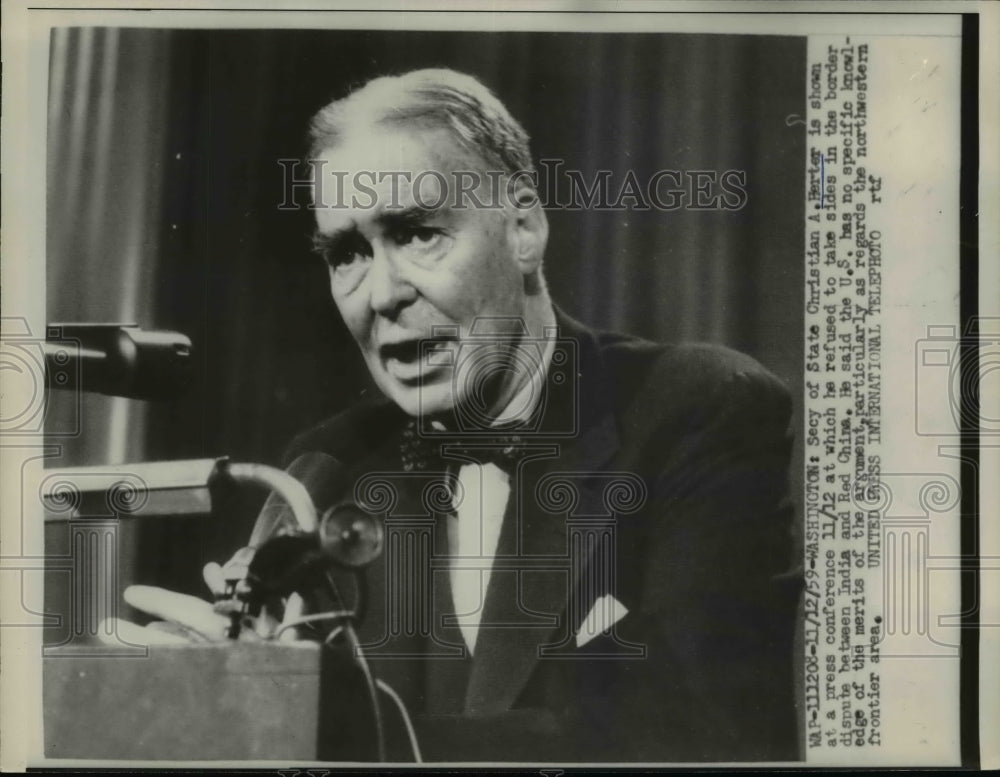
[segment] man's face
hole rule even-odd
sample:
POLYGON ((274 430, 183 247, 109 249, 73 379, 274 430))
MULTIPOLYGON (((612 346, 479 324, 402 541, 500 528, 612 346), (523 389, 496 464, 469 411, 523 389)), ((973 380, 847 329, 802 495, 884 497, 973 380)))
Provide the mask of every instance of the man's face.
MULTIPOLYGON (((457 344, 467 341, 473 324, 478 317, 477 334, 481 334, 492 318, 522 318, 525 304, 524 280, 516 256, 517 232, 509 210, 478 208, 468 201, 454 208, 456 171, 483 168, 462 151, 449 131, 376 127, 349 137, 322 155, 322 197, 317 196, 317 241, 329 268, 332 297, 357 343, 379 388, 407 413, 430 415, 448 410, 478 389, 471 380, 454 381, 456 365, 421 353, 419 342, 435 336, 437 327, 449 327, 457 343, 448 346, 458 353, 457 344), (341 176, 340 191, 335 176, 341 176)), ((485 180, 478 198, 490 204, 489 182, 485 180)), ((510 387, 492 385, 487 388, 501 398, 510 387)), ((495 348, 499 359, 508 345, 498 336, 495 348)), ((481 339, 476 345, 477 361, 483 357, 481 339)))

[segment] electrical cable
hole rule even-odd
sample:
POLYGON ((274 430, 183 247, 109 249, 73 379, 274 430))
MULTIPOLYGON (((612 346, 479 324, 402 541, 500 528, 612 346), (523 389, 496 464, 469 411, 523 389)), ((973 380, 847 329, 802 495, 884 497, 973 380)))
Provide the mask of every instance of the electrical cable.
MULTIPOLYGON (((328 645, 340 632, 345 635, 350 649, 355 658, 364 678, 372 709, 376 740, 377 757, 379 762, 387 762, 385 732, 380 700, 373 675, 361 647, 354 625, 355 621, 360 622, 367 610, 368 587, 366 578, 361 570, 355 570, 353 578, 357 587, 355 605, 350 617, 346 619, 333 630, 323 642, 328 645)), ((325 576, 334 601, 343 605, 344 602, 332 573, 328 570, 325 576)))
POLYGON ((282 633, 291 628, 324 620, 352 618, 355 612, 346 610, 338 610, 304 616, 283 624, 276 630, 272 637, 273 639, 277 639, 282 633))
POLYGON ((416 733, 406 706, 402 699, 394 689, 386 683, 380 679, 376 679, 376 686, 391 698, 396 705, 404 722, 414 758, 416 763, 423 763, 423 760, 416 733))
POLYGON ((360 642, 353 626, 349 620, 343 627, 346 636, 351 649, 363 674, 373 710, 378 760, 382 762, 386 762, 385 736, 383 719, 379 700, 374 679, 367 661, 361 649, 360 642))
POLYGON ((344 631, 344 627, 341 625, 334 628, 327 636, 324 640, 324 644, 332 644, 334 640, 338 635, 344 631))

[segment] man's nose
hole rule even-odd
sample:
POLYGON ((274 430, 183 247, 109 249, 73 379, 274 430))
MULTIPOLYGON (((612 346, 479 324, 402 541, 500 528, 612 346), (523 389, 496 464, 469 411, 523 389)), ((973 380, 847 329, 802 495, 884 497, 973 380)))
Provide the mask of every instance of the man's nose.
POLYGON ((370 290, 370 306, 377 314, 392 318, 401 308, 415 299, 418 293, 405 277, 400 258, 392 255, 392 252, 380 246, 373 246, 373 260, 368 275, 370 290))

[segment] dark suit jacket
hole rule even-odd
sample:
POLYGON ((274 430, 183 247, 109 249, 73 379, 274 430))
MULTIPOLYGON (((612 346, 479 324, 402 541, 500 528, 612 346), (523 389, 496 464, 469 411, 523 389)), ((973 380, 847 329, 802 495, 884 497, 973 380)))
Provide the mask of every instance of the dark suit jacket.
MULTIPOLYGON (((398 452, 405 415, 385 400, 368 400, 297 438, 288 459, 309 450, 327 451, 346 465, 345 489, 385 522, 385 551, 368 571, 369 607, 359 634, 374 673, 395 687, 413 714, 425 760, 585 762, 599 760, 639 762, 797 759, 792 647, 798 586, 789 574, 791 510, 787 498, 790 401, 786 388, 751 358, 719 346, 665 345, 590 331, 559 312, 560 343, 543 399, 544 415, 514 475, 474 657, 466 656, 459 630, 448 622, 450 598, 441 516, 448 508, 442 473, 402 472, 398 452), (629 611, 612 629, 578 648, 575 635, 592 605, 609 593, 629 611)), ((397 725, 391 724, 394 757, 409 758, 397 725)))

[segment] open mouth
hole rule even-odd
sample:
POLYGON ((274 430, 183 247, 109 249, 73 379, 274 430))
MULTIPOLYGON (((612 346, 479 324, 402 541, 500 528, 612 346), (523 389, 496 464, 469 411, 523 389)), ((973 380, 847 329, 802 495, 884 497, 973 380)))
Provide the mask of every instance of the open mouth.
POLYGON ((397 379, 408 382, 417 380, 422 376, 442 369, 448 361, 435 357, 457 339, 452 337, 439 337, 437 338, 421 338, 383 344, 379 349, 380 358, 390 374, 397 379))
POLYGON ((409 364, 418 360, 420 353, 420 340, 410 340, 401 342, 385 344, 380 347, 380 356, 384 362, 393 361, 397 361, 404 364, 409 364))

